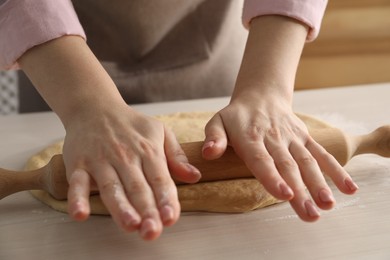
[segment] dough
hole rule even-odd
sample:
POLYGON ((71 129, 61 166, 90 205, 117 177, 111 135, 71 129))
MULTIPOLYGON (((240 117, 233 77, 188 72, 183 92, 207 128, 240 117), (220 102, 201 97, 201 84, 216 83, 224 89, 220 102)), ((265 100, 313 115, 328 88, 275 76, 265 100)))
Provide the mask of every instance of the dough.
MULTIPOLYGON (((263 186, 254 178, 242 179, 209 182, 187 185, 178 185, 178 194, 182 212, 199 211, 229 213, 240 213, 250 211, 281 202, 266 192, 263 186)), ((30 192, 34 197, 56 210, 62 212, 67 212, 67 200, 58 200, 54 198, 48 193, 42 190, 34 190, 30 192)), ((91 214, 98 215, 109 215, 109 213, 98 195, 90 195, 91 214)))
MULTIPOLYGON (((240 179, 209 182, 194 184, 178 185, 178 195, 182 211, 232 212, 245 212, 264 207, 280 202, 265 191, 264 187, 254 178, 240 179)), ((161 120, 174 131, 180 143, 204 140, 204 126, 213 115, 215 113, 209 112, 194 112, 192 113, 178 113, 160 116, 156 116, 157 119, 161 120)), ((30 170, 40 168, 47 164, 53 155, 61 153, 63 143, 62 141, 48 147, 28 160, 25 169, 30 170)), ((30 191, 34 197, 56 210, 63 212, 67 212, 67 200, 62 201, 54 199, 49 193, 41 190, 30 191)), ((91 209, 91 214, 109 214, 98 195, 94 195, 90 197, 91 209)))

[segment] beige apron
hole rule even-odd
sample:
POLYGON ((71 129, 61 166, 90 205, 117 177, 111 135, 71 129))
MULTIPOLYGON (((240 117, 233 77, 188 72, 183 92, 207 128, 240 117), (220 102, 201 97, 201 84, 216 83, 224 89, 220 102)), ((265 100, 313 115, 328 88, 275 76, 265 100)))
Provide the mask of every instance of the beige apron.
POLYGON ((160 0, 156 1, 136 0, 118 0, 114 1, 100 0, 73 0, 73 4, 87 35, 87 42, 95 54, 113 79, 125 100, 130 104, 185 99, 201 98, 230 95, 233 89, 238 70, 241 60, 247 33, 241 24, 242 0, 160 0))

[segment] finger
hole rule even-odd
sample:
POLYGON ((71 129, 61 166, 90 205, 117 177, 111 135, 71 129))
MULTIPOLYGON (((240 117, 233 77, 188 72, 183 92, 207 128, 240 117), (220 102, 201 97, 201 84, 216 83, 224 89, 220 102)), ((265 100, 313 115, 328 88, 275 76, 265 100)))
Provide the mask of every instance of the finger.
POLYGON ((246 164, 248 168, 254 175, 263 185, 268 192, 276 198, 282 200, 290 200, 294 195, 292 190, 280 175, 278 171, 275 166, 274 160, 270 155, 265 147, 263 142, 252 142, 250 143, 245 143, 242 145, 238 145, 234 147, 237 153, 246 164))
POLYGON ((306 145, 306 147, 317 161, 320 167, 324 172, 325 174, 329 176, 338 188, 341 191, 346 194, 351 194, 355 193, 358 189, 358 185, 354 182, 351 177, 332 155, 327 152, 324 148, 313 140, 310 140, 306 145))
POLYGON ((222 155, 226 150, 228 142, 223 121, 220 115, 216 114, 205 126, 205 139, 204 144, 202 150, 202 154, 205 159, 210 160, 216 159, 222 156, 222 155))
POLYGON ((162 225, 159 211, 157 208, 155 196, 144 175, 146 174, 142 167, 141 162, 134 162, 129 161, 121 164, 116 167, 118 173, 123 184, 126 196, 141 218, 141 222, 138 228, 141 237, 146 240, 153 240, 160 236, 162 231, 162 225))
POLYGON ((133 231, 139 227, 141 220, 140 216, 129 202, 127 198, 120 180, 114 168, 107 164, 100 163, 94 165, 94 178, 96 182, 100 193, 100 197, 118 226, 127 231, 133 231))
POLYGON ((299 217, 303 220, 308 221, 312 221, 316 220, 319 216, 318 212, 311 202, 309 195, 306 192, 305 187, 298 165, 295 161, 290 152, 287 148, 286 145, 280 142, 268 142, 267 150, 268 150, 274 161, 277 169, 281 177, 285 180, 287 184, 292 190, 294 197, 289 201, 292 207, 299 217))
POLYGON ((303 144, 293 141, 290 145, 290 151, 298 165, 303 181, 306 185, 306 186, 315 202, 321 209, 330 209, 334 206, 335 200, 333 196, 332 192, 328 185, 316 160, 303 144))
POLYGON ((176 186, 171 177, 169 172, 165 158, 163 152, 157 149, 146 150, 146 156, 143 157, 142 166, 146 179, 148 183, 152 189, 160 216, 162 221, 164 225, 169 226, 174 224, 178 220, 180 213, 180 206, 176 186))
POLYGON ((299 217, 301 219, 307 222, 313 222, 319 219, 320 218, 320 214, 314 203, 313 203, 307 195, 304 195, 304 192, 298 192, 294 197, 293 199, 289 201, 290 204, 299 217))
POLYGON ((199 170, 188 162, 187 156, 185 154, 172 131, 166 128, 165 133, 165 137, 164 148, 168 166, 171 174, 174 179, 181 182, 189 183, 193 183, 197 182, 201 178, 201 174, 199 170))
POLYGON ((76 169, 70 176, 69 183, 68 196, 68 211, 70 215, 74 220, 81 221, 87 219, 90 213, 89 197, 90 191, 90 178, 87 172, 82 169, 76 169))
POLYGON ((301 193, 305 190, 298 166, 286 147, 280 145, 276 145, 272 147, 267 147, 267 151, 268 150, 274 162, 276 169, 281 177, 286 183, 291 191, 288 192, 297 197, 297 193, 301 193))

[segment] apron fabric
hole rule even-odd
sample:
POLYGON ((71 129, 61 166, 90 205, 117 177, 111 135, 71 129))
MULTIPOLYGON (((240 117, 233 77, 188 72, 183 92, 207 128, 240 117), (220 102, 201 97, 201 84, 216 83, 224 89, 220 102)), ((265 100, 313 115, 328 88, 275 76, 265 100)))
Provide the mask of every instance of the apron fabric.
MULTIPOLYGON (((130 104, 225 96, 229 96, 232 92, 242 57, 247 35, 247 31, 243 27, 241 22, 242 8, 242 0, 193 0, 189 1, 175 0, 148 1, 142 0, 118 0, 114 2, 105 0, 73 0, 72 2, 87 36, 87 42, 90 47, 112 78, 126 102, 130 104)), ((31 92, 23 94, 23 90, 30 89, 28 80, 21 76, 20 84, 20 97, 28 100, 20 100, 21 110, 28 110, 29 103, 33 104, 31 92)))

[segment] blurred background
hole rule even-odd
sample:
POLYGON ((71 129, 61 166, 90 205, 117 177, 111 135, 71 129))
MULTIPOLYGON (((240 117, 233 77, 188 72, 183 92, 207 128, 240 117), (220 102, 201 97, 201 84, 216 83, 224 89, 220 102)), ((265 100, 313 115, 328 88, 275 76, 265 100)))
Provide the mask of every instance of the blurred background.
POLYGON ((329 87, 386 82, 390 82, 390 0, 329 0, 328 6, 323 21, 319 37, 312 43, 307 44, 304 50, 297 76, 296 85, 296 89, 305 89, 329 87))
MULTIPOLYGON (((390 0, 335 0, 329 2, 327 10, 324 17, 320 35, 315 41, 306 45, 298 70, 295 89, 299 90, 375 83, 390 82, 390 0)), ((29 82, 28 78, 20 71, 0 71, 0 115, 41 111, 49 109, 45 102, 43 101, 29 82)))

